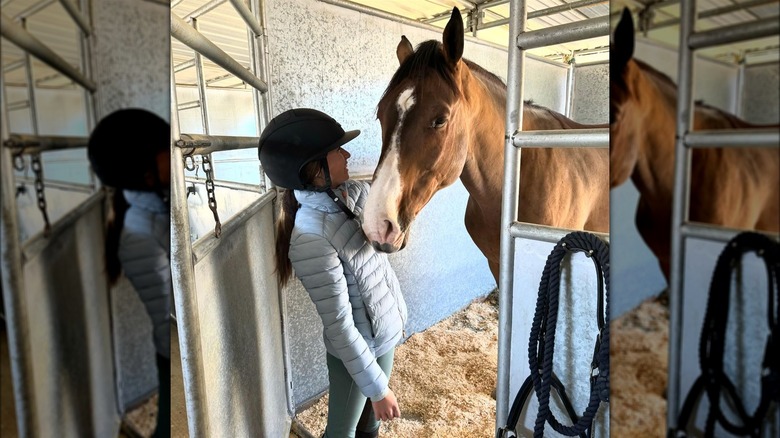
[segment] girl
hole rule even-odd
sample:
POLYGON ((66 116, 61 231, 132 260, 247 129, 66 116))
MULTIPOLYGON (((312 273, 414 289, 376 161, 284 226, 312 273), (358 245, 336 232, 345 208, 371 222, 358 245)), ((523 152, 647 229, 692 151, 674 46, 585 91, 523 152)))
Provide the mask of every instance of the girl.
POLYGON ((263 131, 259 143, 259 157, 264 170, 274 184, 285 189, 280 195, 276 250, 277 272, 282 287, 289 280, 293 269, 312 299, 323 322, 329 381, 328 420, 324 438, 377 437, 381 420, 387 421, 400 416, 397 400, 388 385, 395 347, 403 337, 407 311, 397 278, 385 254, 377 253, 366 240, 357 217, 362 212, 370 184, 349 180, 347 160, 351 155, 341 146, 355 138, 360 131, 345 132, 335 120, 322 112, 306 108, 287 111, 274 118, 263 131))
POLYGON ((159 382, 158 415, 154 437, 170 437, 170 298, 172 291, 172 281, 170 269, 170 125, 154 114, 140 109, 124 109, 115 112, 101 120, 89 137, 88 155, 93 170, 104 185, 113 187, 113 219, 109 222, 106 240, 106 267, 110 283, 114 285, 123 271, 139 295, 153 324, 153 339, 155 347, 159 382), (127 134, 132 132, 144 133, 139 137, 127 134))

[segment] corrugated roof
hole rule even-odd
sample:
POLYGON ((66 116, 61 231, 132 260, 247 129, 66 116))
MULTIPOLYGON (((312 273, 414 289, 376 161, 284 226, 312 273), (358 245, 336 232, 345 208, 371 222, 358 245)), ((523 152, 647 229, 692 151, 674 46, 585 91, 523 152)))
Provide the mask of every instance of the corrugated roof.
MULTIPOLYGON (((747 23, 758 19, 771 18, 780 19, 780 2, 776 0, 698 0, 698 13, 706 16, 698 18, 696 28, 700 31, 747 23), (716 14, 719 10, 724 12, 716 14)), ((611 4, 614 13, 619 13, 625 6, 637 13, 646 7, 653 5, 651 9, 652 23, 646 38, 674 47, 679 46, 679 24, 656 27, 662 23, 668 23, 678 21, 680 14, 679 1, 665 0, 613 0, 611 4)), ((774 36, 709 48, 697 51, 698 55, 727 62, 734 62, 747 55, 746 62, 753 63, 777 61, 780 57, 780 36, 774 36)))

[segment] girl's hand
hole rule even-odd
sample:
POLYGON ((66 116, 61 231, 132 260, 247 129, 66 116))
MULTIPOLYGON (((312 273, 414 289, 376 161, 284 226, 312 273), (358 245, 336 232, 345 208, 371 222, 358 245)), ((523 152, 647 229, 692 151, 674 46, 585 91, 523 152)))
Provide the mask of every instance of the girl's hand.
POLYGON ((385 398, 377 402, 372 402, 373 411, 374 411, 375 418, 381 421, 389 421, 395 418, 400 418, 400 410, 395 396, 392 390, 389 390, 385 398))

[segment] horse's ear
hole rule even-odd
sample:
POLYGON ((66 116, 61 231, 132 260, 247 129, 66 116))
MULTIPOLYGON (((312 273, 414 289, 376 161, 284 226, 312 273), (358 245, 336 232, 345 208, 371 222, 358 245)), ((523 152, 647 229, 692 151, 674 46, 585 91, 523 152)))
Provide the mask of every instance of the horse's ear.
POLYGON ((633 21, 629 8, 624 8, 621 18, 615 29, 610 51, 610 63, 614 66, 613 70, 617 72, 622 72, 623 68, 633 56, 635 40, 635 33, 633 21))
POLYGON ((413 54, 414 50, 412 45, 408 39, 404 36, 402 36, 401 40, 398 45, 396 51, 397 56, 400 64, 403 64, 404 60, 408 58, 409 56, 413 54))
POLYGON ((454 6, 451 17, 443 32, 443 45, 444 53, 448 61, 452 64, 456 64, 462 57, 464 46, 464 31, 463 20, 457 7, 454 6))

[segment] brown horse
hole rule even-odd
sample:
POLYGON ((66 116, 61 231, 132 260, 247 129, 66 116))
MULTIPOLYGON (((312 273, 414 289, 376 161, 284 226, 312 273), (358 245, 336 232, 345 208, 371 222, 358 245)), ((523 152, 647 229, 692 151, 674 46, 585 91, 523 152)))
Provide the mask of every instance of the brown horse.
MULTIPOLYGON (((630 12, 626 8, 614 34, 610 58, 610 137, 611 187, 622 184, 630 176, 641 194, 635 222, 639 233, 657 258, 668 281, 670 264, 670 237, 675 147, 677 88, 670 78, 633 57, 634 41, 634 27, 630 12)), ((780 171, 780 151, 775 149, 745 148, 735 149, 722 148, 718 149, 694 149, 692 156, 689 220, 734 228, 777 231, 780 226, 780 171)), ((767 127, 751 124, 714 107, 696 103, 693 130, 741 129, 767 127)))
MULTIPOLYGON (((393 252, 405 247, 411 222, 437 191, 452 184, 459 176, 470 194, 465 215, 465 225, 473 241, 487 258, 494 277, 498 277, 506 102, 506 86, 499 78, 470 61, 463 59, 464 33, 461 16, 456 7, 443 33, 443 43, 431 40, 420 44, 416 51, 404 36, 395 50, 400 64, 378 105, 377 115, 381 124, 383 147, 363 216, 363 230, 376 248, 386 252, 393 252)), ((608 152, 604 149, 575 148, 571 149, 526 149, 522 151, 519 215, 521 221, 558 227, 607 232, 609 222, 608 152)), ((544 107, 526 104, 523 115, 523 130, 539 130, 588 128, 544 107)))

